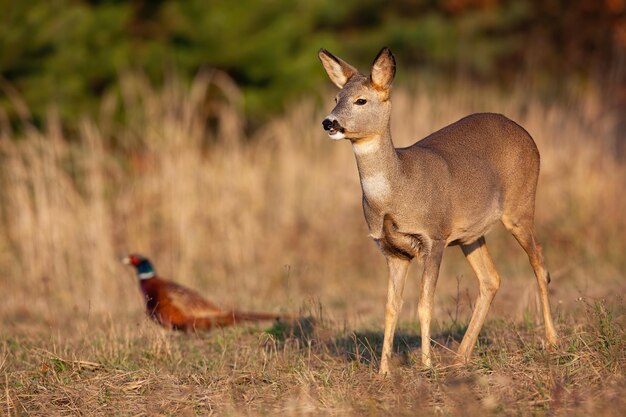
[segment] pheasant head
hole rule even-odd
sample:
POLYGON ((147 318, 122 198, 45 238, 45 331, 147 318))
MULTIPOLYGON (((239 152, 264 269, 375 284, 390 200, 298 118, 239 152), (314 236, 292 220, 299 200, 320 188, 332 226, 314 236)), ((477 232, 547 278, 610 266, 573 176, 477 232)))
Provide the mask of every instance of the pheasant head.
POLYGON ((122 262, 125 264, 131 265, 135 267, 138 279, 141 280, 149 279, 155 277, 156 275, 155 271, 149 259, 141 255, 137 254, 131 254, 123 258, 122 262))

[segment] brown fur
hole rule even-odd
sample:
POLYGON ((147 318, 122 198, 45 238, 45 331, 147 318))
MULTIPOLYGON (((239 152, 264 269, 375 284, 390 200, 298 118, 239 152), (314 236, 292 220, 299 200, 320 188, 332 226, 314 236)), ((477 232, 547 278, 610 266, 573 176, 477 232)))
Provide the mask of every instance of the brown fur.
POLYGON ((329 129, 332 138, 346 138, 352 142, 363 191, 363 209, 372 238, 377 242, 387 260, 390 274, 383 351, 381 359, 381 373, 387 373, 397 316, 402 304, 402 293, 409 263, 413 257, 424 257, 424 269, 418 310, 421 324, 423 365, 430 366, 430 325, 434 292, 443 251, 446 246, 459 244, 479 279, 480 292, 473 315, 458 352, 461 362, 469 359, 500 280, 486 248, 484 236, 498 220, 514 235, 527 253, 536 275, 542 302, 547 340, 556 344, 556 333, 551 319, 547 291, 549 276, 544 264, 541 249, 534 236, 534 207, 540 160, 538 150, 531 136, 520 126, 502 115, 489 113, 472 114, 436 132, 406 148, 394 148, 391 136, 390 121, 391 107, 390 90, 395 71, 395 59, 388 48, 383 48, 374 61, 370 78, 360 74, 353 67, 324 50, 320 50, 319 57, 331 80, 341 89, 337 97, 337 104, 325 121, 328 130, 331 122, 342 128, 341 135, 329 129))

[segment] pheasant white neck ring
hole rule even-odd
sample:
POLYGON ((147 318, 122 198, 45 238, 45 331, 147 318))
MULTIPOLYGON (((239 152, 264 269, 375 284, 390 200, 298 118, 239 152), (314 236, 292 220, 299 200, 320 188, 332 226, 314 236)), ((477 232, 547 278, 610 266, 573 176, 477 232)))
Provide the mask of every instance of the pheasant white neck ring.
POLYGON ((153 278, 156 275, 154 271, 151 271, 147 272, 141 272, 137 274, 139 279, 141 280, 153 278))

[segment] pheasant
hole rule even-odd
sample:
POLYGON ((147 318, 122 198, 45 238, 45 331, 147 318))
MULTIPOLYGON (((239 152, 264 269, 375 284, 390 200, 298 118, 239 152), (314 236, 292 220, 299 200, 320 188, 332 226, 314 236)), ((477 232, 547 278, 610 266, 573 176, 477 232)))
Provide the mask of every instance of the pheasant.
POLYGON ((281 319, 279 315, 275 314, 242 312, 234 310, 228 311, 222 309, 207 300, 195 291, 170 281, 160 278, 156 273, 149 259, 141 255, 131 254, 124 258, 121 262, 134 266, 139 280, 141 289, 145 297, 147 314, 154 320, 166 328, 185 331, 210 330, 216 327, 224 327, 244 322, 271 321, 281 319))

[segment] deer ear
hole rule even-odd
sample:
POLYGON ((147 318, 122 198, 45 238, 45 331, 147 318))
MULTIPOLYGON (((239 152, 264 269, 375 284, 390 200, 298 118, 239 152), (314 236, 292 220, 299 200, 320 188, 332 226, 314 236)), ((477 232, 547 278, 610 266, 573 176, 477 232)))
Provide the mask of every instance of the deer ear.
POLYGON ((324 49, 320 49, 318 56, 330 79, 337 87, 342 88, 354 75, 358 74, 358 70, 353 67, 349 64, 337 57, 336 57, 324 49))
POLYGON ((389 89, 394 78, 396 69, 396 63, 393 55, 388 47, 384 47, 378 54, 373 63, 370 78, 375 87, 386 90, 389 89))

